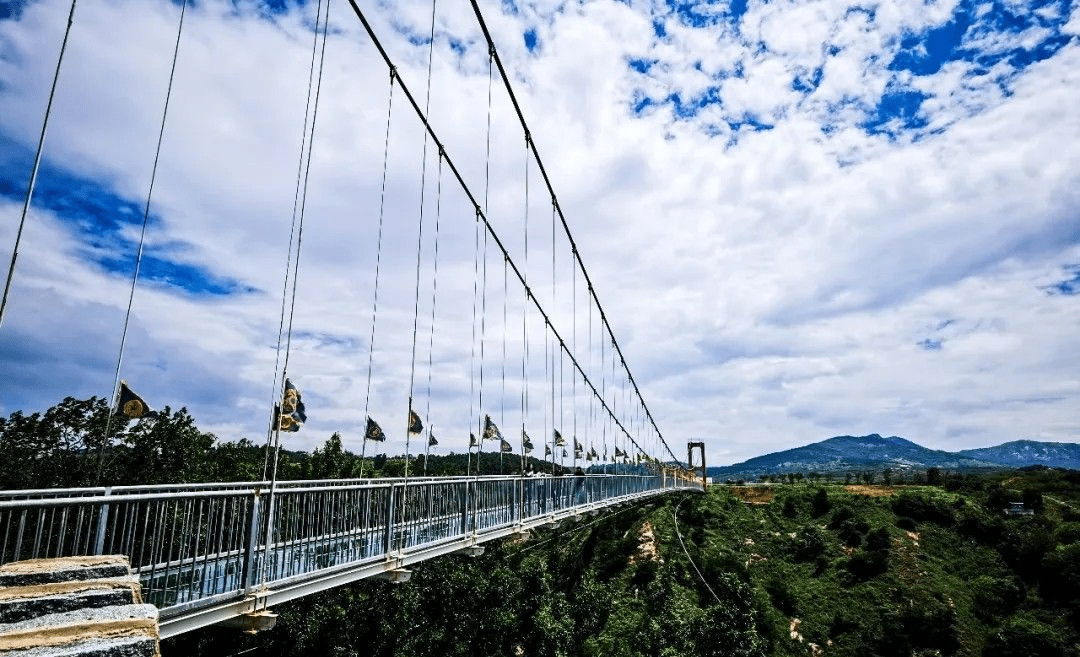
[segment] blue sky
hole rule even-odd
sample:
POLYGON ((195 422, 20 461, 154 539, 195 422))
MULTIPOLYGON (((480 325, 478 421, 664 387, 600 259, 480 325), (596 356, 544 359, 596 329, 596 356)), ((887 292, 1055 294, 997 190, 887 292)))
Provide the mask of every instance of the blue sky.
MULTIPOLYGON (((1066 2, 598 2, 481 3, 583 257, 646 402, 676 454, 685 440, 705 439, 711 463, 727 463, 841 434, 893 433, 939 449, 960 449, 1024 438, 1073 442, 1080 438, 1080 367, 1075 360, 1080 303, 1080 121, 1080 18, 1066 2)), ((402 425, 410 393, 440 434, 440 450, 464 449, 470 418, 485 413, 539 437, 557 426, 599 446, 610 436, 574 391, 569 369, 555 394, 541 323, 528 313, 495 251, 477 262, 473 210, 445 172, 440 195, 435 151, 423 158, 423 134, 400 94, 393 102, 381 257, 377 252, 389 75, 346 4, 334 4, 310 175, 289 373, 304 392, 311 421, 290 446, 310 450, 335 430, 358 452, 365 408, 391 430, 390 451, 404 448, 402 425), (474 280, 482 291, 487 262, 487 313, 482 345, 473 326, 474 280), (380 256, 379 305, 371 353, 375 257, 380 256), (440 221, 436 278, 435 205, 440 221)), ((317 3, 204 0, 189 7, 147 228, 147 243, 121 375, 153 405, 186 406, 222 439, 262 438, 274 377, 285 272, 317 3)), ((164 0, 110 0, 78 6, 7 319, 0 329, 0 412, 43 409, 66 397, 110 394, 180 7, 164 0)), ((564 240, 551 238, 551 207, 535 165, 526 165, 521 130, 499 85, 492 91, 489 151, 487 53, 469 7, 437 5, 430 98, 432 123, 537 294, 594 379, 631 426, 642 423, 610 361, 564 240)), ((9 3, 0 15, 0 244, 10 253, 68 7, 62 0, 9 3)), ((427 90, 430 3, 362 3, 414 94, 427 90)))

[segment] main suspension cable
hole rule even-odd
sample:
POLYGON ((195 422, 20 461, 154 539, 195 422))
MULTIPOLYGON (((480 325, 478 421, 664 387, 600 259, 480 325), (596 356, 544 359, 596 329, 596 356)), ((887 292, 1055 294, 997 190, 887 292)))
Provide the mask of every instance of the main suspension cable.
MULTIPOLYGON (((610 405, 600 398, 599 392, 584 370, 582 365, 567 348, 565 342, 554 325, 551 317, 544 309, 534 295, 529 295, 542 320, 572 364, 582 377, 585 383, 615 424, 631 443, 637 445, 636 440, 619 420, 613 416, 610 405)), ((447 152, 445 159, 446 164, 462 191, 473 206, 478 222, 483 222, 485 233, 485 241, 489 236, 504 257, 509 257, 509 252, 494 229, 480 204, 452 159, 447 152)), ((424 124, 434 142, 445 153, 445 147, 439 139, 423 110, 402 79, 398 74, 397 79, 399 87, 420 121, 424 124)), ((354 0, 349 0, 350 4, 372 42, 389 68, 394 69, 393 61, 383 46, 363 11, 354 0)), ((510 269, 521 285, 526 286, 525 277, 511 258, 509 262, 510 269)))
MULTIPOLYGON (((614 333, 600 303, 571 233, 567 222, 559 204, 550 179, 541 159, 534 140, 530 140, 530 146, 539 169, 550 194, 577 263, 580 268, 599 311, 602 322, 612 340, 613 348, 617 351, 625 366, 622 351, 614 337, 614 333)), ((522 129, 528 134, 530 130, 507 73, 496 48, 493 39, 476 0, 470 0, 479 25, 484 35, 490 52, 498 69, 506 90, 521 124, 522 129)), ((646 407, 645 411, 656 432, 672 459, 679 463, 678 458, 664 440, 652 415, 646 407)), ((637 395, 644 405, 644 401, 633 375, 627 369, 628 379, 637 395)))

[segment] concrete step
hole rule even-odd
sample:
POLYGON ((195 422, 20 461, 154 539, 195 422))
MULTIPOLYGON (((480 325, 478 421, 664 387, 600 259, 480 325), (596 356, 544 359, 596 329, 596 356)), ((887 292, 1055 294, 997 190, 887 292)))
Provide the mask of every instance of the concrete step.
POLYGON ((65 655, 80 657, 159 657, 158 609, 152 605, 142 603, 141 588, 137 577, 132 574, 125 556, 98 556, 23 561, 0 565, 0 655, 7 657, 51 657, 65 655))
POLYGON ((27 586, 63 582, 130 576, 130 568, 126 557, 119 555, 102 555, 28 560, 9 563, 0 567, 0 587, 27 586))
POLYGON ((152 605, 140 604, 118 606, 84 609, 43 615, 17 622, 0 624, 0 654, 5 655, 9 653, 23 657, 17 651, 25 651, 31 648, 42 649, 47 648, 59 650, 58 654, 83 654, 75 651, 77 646, 100 641, 125 639, 136 642, 145 641, 157 642, 157 632, 158 609, 152 605))
POLYGON ((142 603, 138 581, 133 577, 108 580, 87 580, 80 582, 67 582, 29 586, 0 588, 0 624, 14 623, 45 615, 73 611, 80 609, 137 604, 142 603))
POLYGON ((63 646, 51 647, 38 647, 15 651, 8 653, 2 653, 7 657, 159 657, 157 639, 134 637, 121 637, 109 639, 93 639, 63 646))

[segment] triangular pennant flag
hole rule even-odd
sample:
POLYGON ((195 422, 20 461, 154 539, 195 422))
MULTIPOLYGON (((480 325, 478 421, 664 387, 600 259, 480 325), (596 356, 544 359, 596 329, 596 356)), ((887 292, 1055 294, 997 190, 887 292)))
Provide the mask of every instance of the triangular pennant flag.
POLYGON ((502 435, 495 423, 491 420, 490 415, 486 415, 483 433, 483 440, 497 439, 495 438, 502 439, 502 435))
POLYGON ((574 438, 574 447, 575 451, 582 451, 583 447, 580 442, 576 439, 576 435, 574 438))
POLYGON ((301 428, 301 424, 295 420, 293 414, 284 414, 277 410, 277 419, 279 430, 287 432, 296 432, 301 428))
POLYGON ((290 380, 286 379, 284 385, 284 389, 281 406, 281 413, 278 420, 280 430, 292 432, 298 431, 307 419, 305 407, 299 390, 292 384, 290 380))
POLYGON ((423 425, 418 414, 410 408, 409 413, 408 432, 412 434, 420 434, 423 430, 423 425))
POLYGON ((117 405, 117 410, 128 418, 133 419, 139 418, 151 412, 151 410, 144 400, 130 389, 125 381, 121 381, 117 405))
POLYGON ((472 433, 470 433, 470 441, 469 446, 470 448, 475 447, 479 447, 479 442, 477 439, 476 435, 472 433))
POLYGON ((386 441, 386 436, 380 426, 369 416, 367 419, 367 424, 365 434, 365 440, 369 440, 373 441, 382 442, 386 441))
POLYGON ((428 445, 430 447, 438 445, 438 442, 433 432, 429 430, 429 434, 428 445))
POLYGON ((565 448, 563 449, 562 450, 562 457, 565 458, 567 457, 567 452, 565 448))
POLYGON ((545 444, 545 457, 549 456, 553 453, 552 452, 550 445, 545 444))
POLYGON ((554 442, 555 446, 559 446, 561 447, 566 445, 565 440, 561 434, 558 430, 554 430, 554 442))

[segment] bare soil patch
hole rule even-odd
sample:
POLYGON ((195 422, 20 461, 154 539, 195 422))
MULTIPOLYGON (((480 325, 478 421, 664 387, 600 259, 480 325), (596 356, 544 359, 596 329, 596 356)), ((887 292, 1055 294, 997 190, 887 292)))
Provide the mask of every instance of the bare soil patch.
POLYGON ((871 485, 855 484, 857 485, 845 485, 844 490, 854 494, 858 494, 873 497, 884 497, 894 495, 902 489, 897 486, 871 485))
POLYGON ((729 486, 728 488, 731 492, 745 503, 754 504, 767 504, 773 500, 774 493, 771 487, 767 486, 729 486))

